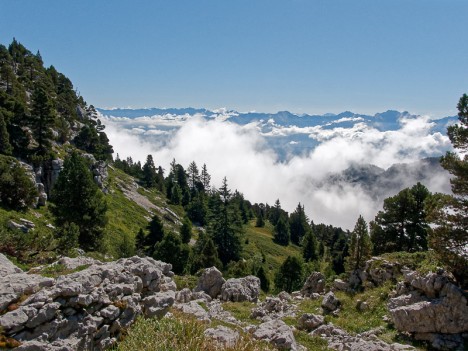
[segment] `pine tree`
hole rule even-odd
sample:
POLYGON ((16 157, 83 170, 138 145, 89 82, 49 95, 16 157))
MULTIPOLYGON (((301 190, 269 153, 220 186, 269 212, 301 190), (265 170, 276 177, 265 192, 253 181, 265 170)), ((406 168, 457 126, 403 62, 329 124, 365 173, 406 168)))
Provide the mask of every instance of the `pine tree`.
POLYGON ((164 262, 172 264, 172 269, 174 273, 179 274, 183 273, 187 264, 190 253, 189 247, 181 242, 180 238, 174 233, 170 232, 165 234, 162 240, 156 244, 153 254, 153 258, 160 260, 164 262))
POLYGON ((4 115, 1 110, 0 112, 0 154, 9 155, 11 155, 13 150, 11 145, 10 142, 9 134, 7 130, 7 127, 4 115))
POLYGON ((73 152, 70 156, 65 159, 63 170, 61 171, 52 191, 52 198, 53 202, 52 211, 56 218, 57 227, 73 223, 80 228, 79 241, 80 247, 86 250, 95 250, 100 247, 105 225, 107 221, 106 217, 107 205, 104 197, 101 191, 93 180, 93 176, 86 162, 77 152, 73 152))
POLYGON ((290 236, 291 242, 299 246, 302 240, 302 239, 310 229, 310 227, 308 223, 308 219, 305 213, 303 206, 299 203, 294 212, 290 216, 289 222, 290 228, 290 236))
POLYGON ((182 243, 187 244, 189 243, 192 235, 192 224, 190 220, 186 217, 187 218, 184 218, 180 231, 180 235, 182 243))
POLYGON ((367 224, 362 216, 359 216, 354 229, 352 233, 351 240, 349 247, 349 255, 346 260, 346 265, 347 271, 353 271, 360 268, 364 266, 365 262, 371 257, 372 247, 369 235, 368 230, 367 224))
POLYGON ((258 227, 264 227, 265 225, 264 217, 263 216, 263 212, 260 212, 258 216, 257 215, 256 224, 255 226, 258 227))
POLYGON ((256 275, 260 280, 260 286, 262 290, 266 293, 270 290, 270 281, 266 274, 265 270, 264 270, 263 266, 261 266, 256 275))
POLYGON ((274 235, 273 239, 276 243, 281 245, 286 246, 289 244, 290 237, 289 228, 285 215, 281 215, 276 224, 274 228, 274 235))
POLYGON ((156 185, 157 177, 157 173, 155 165, 153 159, 152 155, 148 155, 145 163, 142 170, 143 176, 142 180, 145 187, 149 188, 157 186, 156 185))
POLYGON ((297 290, 301 288, 303 283, 303 264, 302 260, 297 257, 293 256, 288 256, 287 258, 280 267, 275 277, 275 286, 277 291, 283 291, 291 292, 297 290))
POLYGON ((468 257, 466 249, 468 245, 468 156, 468 95, 464 94, 460 99, 457 106, 459 119, 459 124, 448 127, 448 134, 453 146, 461 153, 449 152, 441 159, 441 165, 453 175, 451 181, 453 196, 439 194, 429 202, 429 219, 433 228, 430 235, 430 246, 434 251, 439 259, 450 269, 460 284, 464 287, 468 287, 468 257))
POLYGON ((318 259, 317 248, 317 241, 315 236, 312 231, 312 230, 309 229, 304 237, 302 241, 302 250, 303 258, 305 262, 314 261, 318 259))
POLYGON ((154 249, 154 246, 163 239, 165 233, 164 230, 163 224, 161 220, 158 215, 155 214, 148 225, 147 229, 149 230, 149 234, 146 237, 145 245, 148 247, 148 254, 152 253, 154 249))
POLYGON ((201 175, 201 182, 206 193, 207 192, 210 190, 210 185, 211 177, 207 170, 206 164, 204 164, 202 168, 201 175))
POLYGON ((38 144, 37 151, 39 155, 45 155, 50 149, 53 136, 52 129, 55 124, 56 113, 52 101, 43 87, 36 87, 32 96, 32 108, 31 113, 32 129, 35 140, 38 144))
POLYGON ((142 228, 140 228, 135 238, 135 246, 137 255, 143 255, 146 241, 146 238, 144 232, 142 228))
POLYGON ((197 187, 200 182, 200 177, 198 168, 195 162, 196 161, 192 161, 189 166, 187 172, 188 170, 188 185, 191 191, 194 192, 197 188, 197 187))

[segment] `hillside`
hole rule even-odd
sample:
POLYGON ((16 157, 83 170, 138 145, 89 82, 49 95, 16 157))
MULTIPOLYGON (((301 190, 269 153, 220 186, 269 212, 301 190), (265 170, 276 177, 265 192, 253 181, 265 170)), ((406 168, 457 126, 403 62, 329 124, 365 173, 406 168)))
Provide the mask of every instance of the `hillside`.
MULTIPOLYGON (((252 203, 239 189, 233 189, 225 176, 217 188, 206 164, 182 164, 173 159, 167 171, 148 154, 144 163, 115 155, 98 112, 77 93, 69 79, 52 67, 44 67, 40 53, 33 54, 15 40, 7 47, 0 45, 0 273, 7 283, 0 285, 0 348, 19 346, 19 350, 37 347, 46 350, 50 346, 70 350, 107 349, 114 346, 122 350, 147 348, 146 342, 162 343, 163 335, 178 335, 181 343, 175 346, 170 339, 165 349, 220 349, 210 338, 214 338, 227 348, 251 350, 294 349, 412 350, 416 347, 463 348, 468 330, 466 289, 466 201, 466 161, 449 152, 440 164, 453 173, 452 196, 432 192, 420 181, 434 169, 443 174, 437 158, 415 163, 395 165, 386 170, 370 165, 354 165, 341 172, 326 172, 326 183, 308 184, 308 193, 320 192, 335 210, 343 204, 333 199, 330 183, 345 190, 348 183, 384 205, 369 224, 360 214, 352 231, 310 219, 302 202, 288 213, 280 201, 252 203), (397 185, 401 190, 390 192, 397 185), (418 181, 406 183, 412 177, 418 181)), ((456 147, 462 147, 467 128, 454 125, 447 132, 456 147)), ((460 99, 460 122, 466 124, 468 97, 460 99)), ((286 112, 274 115, 282 126, 298 118, 286 112)), ((372 117, 380 121, 404 118, 391 111, 372 117)), ((194 109, 174 112, 202 113, 194 109)))

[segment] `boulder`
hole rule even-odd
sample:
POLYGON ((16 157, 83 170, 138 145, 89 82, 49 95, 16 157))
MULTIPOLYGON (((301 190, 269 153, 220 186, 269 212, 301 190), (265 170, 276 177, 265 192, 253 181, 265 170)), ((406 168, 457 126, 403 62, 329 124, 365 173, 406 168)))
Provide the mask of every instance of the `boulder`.
POLYGON ((223 285, 221 289, 221 301, 227 301, 240 302, 242 301, 257 302, 260 291, 260 278, 253 276, 249 276, 242 278, 232 278, 227 280, 223 285))
POLYGON ((231 329, 224 326, 218 326, 215 328, 210 328, 205 330, 204 335, 215 340, 220 344, 227 347, 234 347, 239 339, 239 332, 231 329))
POLYGON ((324 324, 324 317, 320 315, 316 315, 308 313, 305 313, 299 318, 298 323, 298 329, 309 331, 309 332, 315 329, 321 325, 324 324))
POLYGON ((445 344, 452 344, 461 339, 463 333, 468 333, 468 302, 463 290, 450 281, 450 277, 442 272, 436 273, 430 273, 424 276, 412 272, 405 275, 404 283, 398 285, 396 296, 390 299, 388 305, 390 316, 395 328, 402 332, 413 333, 420 340, 425 340, 431 342, 434 348, 443 348, 445 344))
POLYGON ((283 321, 278 319, 279 320, 274 320, 264 323, 260 324, 253 334, 254 339, 264 340, 271 343, 277 348, 281 350, 289 350, 296 351, 298 348, 291 328, 287 325, 283 321))
POLYGON ((190 301, 190 302, 178 304, 174 305, 174 308, 183 312, 183 313, 192 315, 199 320, 205 321, 209 321, 210 317, 208 313, 202 306, 197 303, 193 301, 190 301))
POLYGON ((222 273, 215 267, 211 267, 204 270, 198 281, 197 285, 194 290, 194 292, 204 292, 212 298, 216 298, 221 293, 221 289, 224 283, 225 283, 225 279, 222 277, 222 273))
POLYGON ((291 304, 288 300, 284 300, 278 297, 268 297, 257 307, 252 309, 251 318, 260 318, 265 321, 264 317, 268 316, 270 320, 271 319, 277 319, 282 318, 287 316, 291 317, 295 316, 295 305, 291 304))
POLYGON ((341 303, 339 299, 335 296, 333 292, 329 291, 324 297, 321 304, 322 308, 328 312, 332 312, 336 310, 340 307, 341 303))
POLYGON ((335 279, 333 283, 333 289, 339 291, 348 291, 350 288, 350 284, 340 279, 335 279))
POLYGON ((318 272, 313 272, 308 278, 305 283, 302 289, 301 290, 301 294, 305 297, 310 297, 312 294, 317 293, 319 294, 324 292, 325 290, 325 282, 326 282, 325 278, 322 273, 318 272))

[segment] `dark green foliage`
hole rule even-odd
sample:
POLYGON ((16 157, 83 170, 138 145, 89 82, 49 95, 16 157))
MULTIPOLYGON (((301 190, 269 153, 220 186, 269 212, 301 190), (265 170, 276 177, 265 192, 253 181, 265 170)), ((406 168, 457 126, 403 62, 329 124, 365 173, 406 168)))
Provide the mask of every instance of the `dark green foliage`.
POLYGON ((371 221, 371 237, 374 248, 374 254, 380 254, 385 252, 406 251, 413 252, 418 251, 427 250, 427 232, 429 227, 426 220, 426 214, 424 208, 424 202, 431 194, 424 185, 418 183, 411 188, 404 189, 395 196, 385 199, 384 202, 383 211, 379 211, 373 223, 371 221))
POLYGON ((107 221, 106 216, 107 207, 105 199, 102 193, 93 180, 93 176, 86 161, 76 152, 74 152, 65 159, 64 166, 52 191, 52 197, 53 205, 51 209, 56 218, 56 222, 57 226, 76 224, 80 228, 79 241, 80 247, 86 250, 95 250, 100 248, 101 241, 105 225, 107 221))
POLYGON ((0 109, 0 154, 9 155, 13 154, 12 153, 13 149, 10 143, 9 134, 7 128, 7 126, 4 115, 0 109))
POLYGON ((152 253, 156 244, 162 240, 165 234, 162 221, 161 220, 158 215, 154 215, 147 228, 149 230, 149 234, 146 237, 145 244, 148 248, 148 254, 152 253))
POLYGON ((183 222, 180 231, 180 235, 182 243, 187 244, 189 243, 192 235, 192 224, 190 220, 186 217, 183 222))
POLYGON ((293 291, 298 290, 302 288, 303 280, 303 274, 304 269, 302 260, 300 258, 293 256, 288 256, 287 258, 280 267, 275 277, 275 287, 278 292, 283 290, 289 292, 289 293, 293 291))
POLYGON ((157 185, 158 181, 158 176, 156 168, 153 159, 152 155, 148 155, 145 163, 142 170, 143 175, 142 180, 143 185, 148 188, 154 187, 157 185))
POLYGON ((206 164, 204 164, 202 168, 202 170, 200 180, 203 186, 205 192, 208 192, 210 189, 210 185, 211 177, 207 170, 206 164))
POLYGON ((256 275, 260 280, 260 286, 262 290, 266 293, 269 292, 270 288, 270 281, 263 267, 264 266, 261 266, 256 275))
POLYGON ((369 235, 368 230, 367 224, 362 216, 360 216, 357 221, 354 229, 352 233, 349 248, 349 255, 346 261, 347 271, 353 271, 357 269, 362 268, 367 260, 370 259, 372 251, 372 247, 369 235))
POLYGON ((57 248, 59 252, 66 255, 70 253, 73 248, 77 248, 79 245, 79 239, 80 231, 79 226, 73 223, 66 222, 61 226, 56 229, 55 234, 56 239, 57 237, 58 243, 57 248))
POLYGON ((146 237, 142 228, 140 228, 135 238, 135 247, 137 255, 141 256, 142 255, 144 254, 145 249, 146 237))
POLYGON ((244 232, 240 215, 236 206, 231 205, 230 201, 231 197, 231 193, 228 187, 226 178, 224 178, 222 186, 217 193, 213 194, 210 202, 211 206, 210 208, 211 216, 208 228, 208 232, 212 237, 215 244, 218 250, 218 255, 223 264, 226 265, 231 261, 239 261, 242 250, 242 237, 244 232))
POLYGON ((206 224, 207 220, 208 211, 207 204, 207 197, 204 192, 198 192, 192 197, 191 201, 186 208, 187 215, 193 222, 197 223, 202 226, 206 224))
POLYGON ((285 246, 287 246, 289 243, 290 238, 289 227, 286 217, 283 215, 281 215, 276 224, 274 228, 274 235, 273 239, 275 243, 285 246))
POLYGON ((264 227, 265 225, 264 217, 262 211, 257 217, 255 226, 258 227, 264 227))
POLYGON ((466 252, 468 245, 468 156, 468 103, 468 95, 464 94, 457 105, 460 124, 448 127, 448 135, 454 147, 460 151, 461 156, 453 152, 448 152, 442 159, 440 164, 453 175, 451 181, 453 196, 439 194, 428 202, 429 219, 433 228, 430 235, 430 246, 436 254, 437 258, 449 268, 463 287, 468 287, 468 256, 466 252))
POLYGON ((268 219, 272 225, 273 224, 275 226, 280 218, 281 214, 284 212, 281 208, 280 200, 278 199, 277 199, 273 208, 270 208, 268 212, 268 219))
POLYGON ((40 155, 46 155, 50 150, 51 146, 51 142, 53 139, 52 129, 55 125, 56 113, 52 101, 43 87, 38 86, 34 91, 32 97, 31 124, 34 137, 38 145, 37 148, 37 153, 40 155))
POLYGON ((311 230, 309 229, 302 240, 302 250, 303 258, 305 262, 314 261, 318 259, 317 246, 318 246, 317 241, 317 240, 311 230))
POLYGON ((161 261, 172 264, 172 269, 174 273, 179 274, 183 273, 185 268, 187 264, 190 253, 190 249, 187 244, 183 244, 178 236, 171 232, 163 236, 162 240, 156 244, 153 254, 154 258, 161 261))
POLYGON ((117 252, 118 250, 118 255, 120 258, 125 257, 132 257, 135 253, 135 245, 134 241, 130 237, 128 233, 124 233, 122 238, 118 245, 117 252))
POLYGON ((18 161, 10 157, 0 155, 0 204, 4 207, 16 210, 23 210, 32 205, 34 202, 37 195, 37 190, 34 183, 27 175, 25 170, 18 161))
POLYGON ((104 132, 98 132, 95 125, 92 124, 83 126, 79 134, 72 140, 75 146, 85 151, 94 155, 97 160, 105 161, 112 159, 113 148, 109 144, 109 140, 107 136, 104 132))
POLYGON ((308 219, 305 213, 303 206, 299 203, 295 211, 291 214, 289 219, 290 231, 290 238, 291 242, 299 246, 303 237, 310 231, 310 227, 308 223, 308 219))
POLYGON ((196 273, 200 269, 215 266, 222 269, 222 264, 218 257, 218 252, 216 247, 211 237, 207 235, 202 232, 199 232, 199 237, 194 247, 193 247, 191 263, 191 273, 196 273))

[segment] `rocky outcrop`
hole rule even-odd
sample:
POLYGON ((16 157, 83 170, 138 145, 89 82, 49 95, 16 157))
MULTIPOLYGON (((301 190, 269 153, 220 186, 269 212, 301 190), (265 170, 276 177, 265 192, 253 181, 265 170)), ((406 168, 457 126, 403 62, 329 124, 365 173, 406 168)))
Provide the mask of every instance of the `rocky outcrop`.
POLYGON ((138 315, 162 317, 174 303, 175 295, 175 285, 172 280, 171 265, 148 258, 133 257, 108 263, 94 264, 84 270, 54 279, 19 272, 2 258, 0 259, 2 279, 7 284, 0 284, 0 295, 3 301, 2 310, 8 309, 0 318, 0 323, 6 335, 23 343, 17 350, 102 350, 114 345, 122 331, 130 326, 138 315))
POLYGON ((274 319, 277 319, 287 317, 295 317, 296 306, 290 303, 290 298, 289 294, 285 295, 280 293, 277 297, 266 297, 265 301, 259 304, 258 307, 252 309, 251 318, 255 318, 260 319, 264 322, 274 319))
POLYGON ((366 262, 364 268, 356 270, 350 275, 349 284, 352 288, 356 288, 360 286, 369 287, 379 286, 388 281, 396 282, 401 275, 404 267, 398 263, 393 263, 378 257, 374 257, 367 261, 366 262))
POLYGON ((257 302, 260 291, 260 278, 253 276, 248 276, 243 278, 233 278, 229 279, 222 285, 221 292, 221 300, 224 301, 243 302, 241 301, 257 302))
POLYGON ((457 342, 462 343, 462 333, 468 333, 468 306, 466 294, 451 281, 450 277, 442 271, 435 273, 430 273, 425 276, 421 276, 415 272, 405 274, 404 282, 398 283, 394 297, 389 300, 388 306, 391 318, 397 330, 404 332, 412 333, 416 339, 430 341, 434 348, 442 349, 447 348, 456 348, 457 342))
POLYGON ((276 347, 281 350, 290 350, 294 351, 298 350, 298 346, 295 340, 294 335, 291 328, 285 323, 281 320, 277 319, 278 320, 274 320, 260 324, 253 334, 254 338, 267 341, 271 343, 276 347))
POLYGON ((313 272, 308 278, 305 283, 302 289, 301 290, 301 294, 305 297, 313 297, 313 294, 319 294, 324 293, 325 289, 325 282, 326 282, 325 278, 322 273, 318 272, 313 272))
POLYGON ((225 279, 222 277, 222 273, 215 267, 211 267, 204 270, 198 281, 197 285, 194 290, 194 292, 204 292, 212 298, 217 298, 221 293, 221 289, 224 283, 225 283, 225 279))
POLYGON ((342 351, 342 350, 365 351, 404 351, 415 350, 414 347, 397 343, 389 344, 377 338, 378 331, 371 331, 353 336, 350 335, 342 329, 335 327, 332 323, 320 326, 312 332, 309 335, 321 337, 326 340, 330 349, 342 351))

